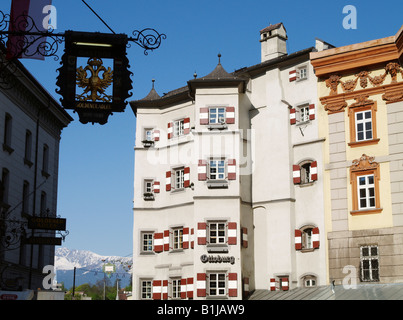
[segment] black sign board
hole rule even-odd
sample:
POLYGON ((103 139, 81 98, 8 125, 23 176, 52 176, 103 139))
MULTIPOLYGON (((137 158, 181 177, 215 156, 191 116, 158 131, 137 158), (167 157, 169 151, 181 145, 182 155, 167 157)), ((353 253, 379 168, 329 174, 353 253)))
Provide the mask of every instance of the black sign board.
POLYGON ((130 78, 129 62, 126 56, 126 49, 128 41, 127 34, 113 34, 65 31, 65 51, 62 57, 61 66, 56 84, 60 87, 56 92, 62 95, 61 104, 66 109, 72 109, 78 113, 80 122, 85 123, 96 123, 105 124, 112 112, 123 112, 127 104, 126 99, 131 96, 132 82, 130 78))
POLYGON ((33 216, 35 217, 30 217, 28 220, 28 228, 33 229, 54 230, 62 230, 62 231, 66 230, 66 219, 62 218, 43 217, 39 217, 33 216))
POLYGON ((38 245, 61 245, 62 243, 62 238, 48 237, 31 237, 25 240, 25 244, 38 245))

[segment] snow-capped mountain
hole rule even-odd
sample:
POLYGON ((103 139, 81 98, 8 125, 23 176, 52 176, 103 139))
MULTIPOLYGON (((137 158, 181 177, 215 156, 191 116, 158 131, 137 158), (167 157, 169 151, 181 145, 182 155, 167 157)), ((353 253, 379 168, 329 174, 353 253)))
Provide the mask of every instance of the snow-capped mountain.
POLYGON ((104 278, 103 268, 104 264, 115 264, 115 272, 111 274, 107 274, 106 277, 113 285, 116 279, 120 279, 120 288, 130 284, 132 257, 107 256, 103 256, 90 251, 70 249, 64 247, 56 248, 55 255, 55 265, 57 282, 64 282, 65 287, 68 289, 73 286, 74 270, 74 266, 76 269, 76 280, 75 285, 78 286, 84 283, 94 284, 99 280, 103 280, 104 278))

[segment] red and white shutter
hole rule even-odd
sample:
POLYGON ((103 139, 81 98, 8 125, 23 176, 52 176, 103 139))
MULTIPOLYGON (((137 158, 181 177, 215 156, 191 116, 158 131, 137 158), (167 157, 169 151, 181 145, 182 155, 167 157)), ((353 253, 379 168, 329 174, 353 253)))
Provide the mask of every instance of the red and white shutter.
POLYGON ((312 181, 316 181, 318 179, 317 166, 317 161, 313 161, 311 164, 310 169, 310 176, 312 177, 310 177, 312 181))
POLYGON ((187 298, 192 299, 193 299, 194 286, 193 283, 193 278, 187 278, 187 287, 186 285, 187 298))
POLYGON ((291 82, 297 80, 297 73, 296 69, 292 69, 294 70, 289 71, 289 82, 291 82))
POLYGON ((189 228, 187 227, 185 228, 183 228, 183 249, 189 249, 189 228))
POLYGON ((289 109, 289 113, 290 123, 291 125, 296 124, 296 110, 295 108, 291 108, 289 109))
POLYGON ((154 252, 159 253, 163 251, 163 233, 154 233, 154 252))
POLYGON ((173 136, 173 122, 169 122, 167 126, 168 130, 167 128, 168 139, 171 139, 173 136))
POLYGON ((234 124, 235 122, 235 107, 226 107, 226 123, 229 124, 234 124))
POLYGON ((190 186, 190 167, 185 167, 184 170, 184 186, 185 188, 190 186))
POLYGON ((187 295, 187 280, 186 278, 182 278, 181 281, 180 287, 181 293, 180 292, 181 298, 182 299, 186 299, 187 295))
POLYGON ((238 296, 237 285, 237 273, 229 273, 228 276, 228 296, 231 297, 236 297, 238 296))
POLYGON ((189 134, 190 132, 190 118, 185 118, 184 121, 184 134, 189 134))
POLYGON ((207 180, 207 161, 205 160, 199 160, 198 163, 198 179, 199 181, 203 181, 207 180))
POLYGON ((209 108, 207 108, 203 107, 205 108, 200 108, 200 123, 201 125, 205 125, 209 124, 209 108))
POLYGON ((276 291, 276 282, 275 278, 270 278, 270 291, 276 291))
POLYGON ((166 191, 170 191, 171 189, 171 171, 167 171, 166 174, 166 191))
POLYGON ((162 281, 160 280, 153 280, 152 285, 152 294, 153 300, 161 300, 162 286, 162 281))
POLYGON ((248 248, 248 234, 247 229, 246 227, 242 227, 242 247, 244 248, 248 248))
POLYGON ((197 285, 196 283, 197 291, 197 296, 200 297, 206 297, 206 274, 204 273, 197 273, 197 285))
POLYGON ((162 293, 162 298, 163 300, 167 300, 168 298, 168 280, 163 280, 162 293))
POLYGON ((169 242, 170 234, 169 230, 164 230, 163 237, 163 243, 164 251, 169 251, 170 247, 169 249, 169 242))
POLYGON ((246 299, 244 298, 248 297, 250 291, 249 286, 249 279, 248 277, 244 277, 243 280, 243 298, 246 299))
POLYGON ((153 130, 153 140, 155 141, 159 141, 160 137, 160 131, 158 130, 153 130))
POLYGON ((228 159, 228 164, 227 168, 228 174, 228 180, 236 180, 236 160, 234 159, 228 159))
POLYGON ((289 279, 287 277, 283 277, 282 279, 281 277, 281 289, 285 291, 287 291, 289 288, 289 279))
POLYGON ((191 248, 194 249, 194 228, 191 228, 191 233, 190 238, 191 248))
POLYGON ((154 181, 153 184, 153 192, 156 193, 160 193, 160 182, 158 181, 154 181))
POLYGON ((300 170, 300 166, 298 165, 293 165, 293 183, 295 184, 299 184, 301 181, 300 170))
POLYGON ((319 234, 319 229, 320 228, 316 227, 312 229, 312 238, 313 248, 319 248, 320 243, 319 234))
POLYGON ((228 244, 231 245, 236 245, 237 243, 237 223, 235 222, 229 222, 227 226, 228 236, 228 244))
POLYGON ((301 250, 302 248, 302 234, 301 230, 297 229, 295 229, 295 250, 301 250))
POLYGON ((207 240, 207 224, 203 222, 199 222, 201 223, 198 223, 197 236, 198 241, 198 245, 205 245, 207 240))
POLYGON ((310 104, 309 107, 309 120, 314 120, 315 118, 315 104, 310 104))

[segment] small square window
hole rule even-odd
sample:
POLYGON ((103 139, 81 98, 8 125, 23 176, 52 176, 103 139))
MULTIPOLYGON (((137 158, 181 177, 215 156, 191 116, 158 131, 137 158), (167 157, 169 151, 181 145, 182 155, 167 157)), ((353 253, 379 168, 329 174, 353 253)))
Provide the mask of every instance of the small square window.
POLYGON ((209 108, 209 123, 212 124, 224 124, 225 122, 225 113, 226 109, 223 107, 218 107, 216 108, 209 108))
POLYGON ((141 234, 142 248, 141 246, 142 252, 153 252, 153 233, 151 232, 144 232, 141 234))

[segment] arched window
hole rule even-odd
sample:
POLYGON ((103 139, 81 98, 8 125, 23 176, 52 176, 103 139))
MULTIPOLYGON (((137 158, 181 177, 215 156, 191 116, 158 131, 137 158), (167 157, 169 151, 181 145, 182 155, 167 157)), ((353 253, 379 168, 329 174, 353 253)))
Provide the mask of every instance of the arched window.
POLYGON ((305 160, 296 165, 293 165, 293 180, 294 184, 306 184, 311 183, 317 180, 318 179, 317 166, 317 161, 309 160, 305 160))

